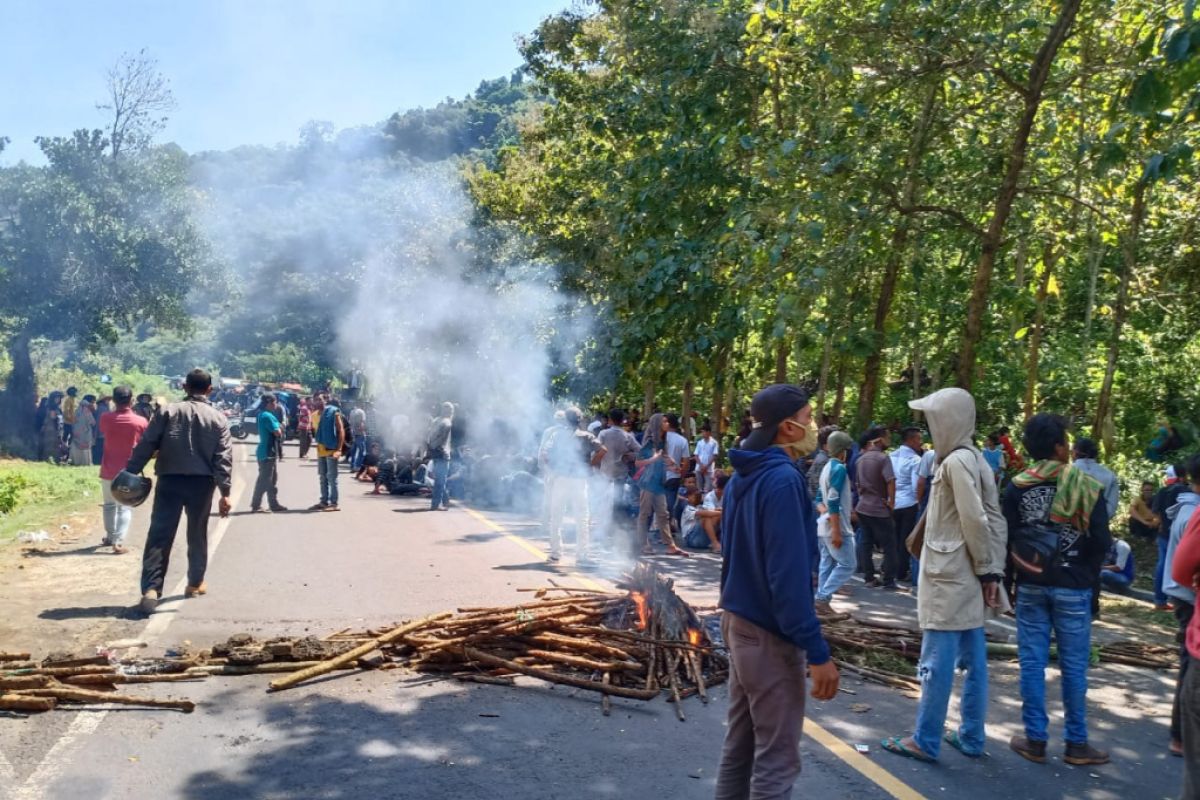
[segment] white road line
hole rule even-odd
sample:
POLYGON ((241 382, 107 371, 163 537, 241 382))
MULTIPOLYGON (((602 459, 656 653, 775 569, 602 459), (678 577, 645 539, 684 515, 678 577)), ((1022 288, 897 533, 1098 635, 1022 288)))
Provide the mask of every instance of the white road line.
MULTIPOLYGON (((63 766, 70 761, 65 755, 77 741, 94 733, 107 715, 109 707, 105 706, 95 711, 78 712, 66 730, 22 785, 9 796, 10 800, 39 800, 45 797, 47 788, 58 776, 63 766)), ((150 618, 137 638, 149 644, 164 633, 176 616, 178 599, 160 605, 150 618)), ((227 517, 219 520, 209 540, 209 559, 212 559, 233 518, 227 517)), ((231 506, 237 508, 245 485, 244 481, 236 481, 231 494, 231 506)), ((177 583, 171 594, 181 596, 187 585, 186 573, 177 583)), ((0 755, 0 770, 7 766, 9 781, 15 781, 15 771, 0 755)))

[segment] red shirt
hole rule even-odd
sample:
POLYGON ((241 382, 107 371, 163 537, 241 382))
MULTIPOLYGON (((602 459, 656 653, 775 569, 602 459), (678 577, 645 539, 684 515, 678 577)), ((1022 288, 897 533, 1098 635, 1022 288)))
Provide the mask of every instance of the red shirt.
MULTIPOLYGON (((1171 566, 1172 578, 1181 586, 1195 588, 1197 581, 1197 576, 1200 571, 1200 513, 1193 513, 1174 553, 1171 566)), ((1195 659, 1200 659, 1200 615, 1193 615, 1186 632, 1186 645, 1190 656, 1195 659)))
POLYGON ((134 448, 148 427, 149 421, 134 412, 130 407, 101 415, 99 422, 99 428, 104 440, 104 448, 100 468, 100 479, 111 480, 125 468, 134 448))

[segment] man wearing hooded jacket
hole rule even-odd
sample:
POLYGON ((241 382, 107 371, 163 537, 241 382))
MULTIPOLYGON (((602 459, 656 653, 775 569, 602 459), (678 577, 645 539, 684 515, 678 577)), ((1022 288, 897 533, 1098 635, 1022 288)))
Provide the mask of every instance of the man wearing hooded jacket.
POLYGON ((962 388, 947 388, 908 404, 925 414, 939 463, 934 474, 924 524, 924 537, 919 563, 918 622, 923 632, 919 671, 922 689, 913 736, 885 739, 882 746, 891 752, 923 761, 937 760, 943 739, 968 757, 980 757, 984 751, 984 725, 987 706, 987 654, 984 622, 986 610, 1000 605, 1000 585, 1006 556, 1007 528, 1000 508, 998 492, 990 467, 973 444, 976 412, 974 398, 962 388), (961 723, 957 731, 943 732, 956 666, 961 664, 966 672, 961 698, 961 723))
POLYGON ((799 747, 802 731, 807 662, 813 680, 812 697, 826 701, 836 696, 839 678, 815 612, 811 579, 816 540, 813 508, 802 473, 795 459, 813 451, 817 436, 806 391, 796 386, 775 384, 755 394, 751 404, 753 431, 728 455, 735 471, 725 490, 722 515, 723 561, 721 581, 722 634, 731 654, 730 708, 715 797, 720 800, 749 797, 752 786, 755 798, 788 798, 801 768, 799 747))

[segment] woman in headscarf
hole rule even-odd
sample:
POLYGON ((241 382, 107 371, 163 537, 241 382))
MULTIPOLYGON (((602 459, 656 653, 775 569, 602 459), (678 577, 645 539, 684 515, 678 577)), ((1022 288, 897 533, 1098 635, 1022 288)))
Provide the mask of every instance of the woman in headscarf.
POLYGON ((70 446, 70 464, 77 466, 92 466, 92 448, 95 442, 96 426, 96 419, 94 415, 95 405, 95 397, 87 394, 77 408, 70 446))
POLYGON ((636 473, 634 479, 640 490, 637 530, 642 555, 652 555, 656 552, 649 542, 649 520, 652 512, 659 527, 660 535, 666 544, 668 554, 686 556, 690 555, 676 545, 671 532, 671 518, 668 512, 667 496, 668 490, 665 485, 666 458, 664 450, 667 423, 663 414, 657 412, 650 419, 646 427, 641 450, 635 463, 636 473))

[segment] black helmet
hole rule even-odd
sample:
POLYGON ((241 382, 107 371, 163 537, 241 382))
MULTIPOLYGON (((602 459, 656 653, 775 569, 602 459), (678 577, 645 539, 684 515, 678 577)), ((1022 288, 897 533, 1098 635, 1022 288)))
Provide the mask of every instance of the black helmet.
POLYGON ((126 470, 122 470, 112 481, 110 491, 115 501, 123 505, 131 507, 140 506, 150 494, 152 486, 152 480, 143 476, 134 474, 126 470))

